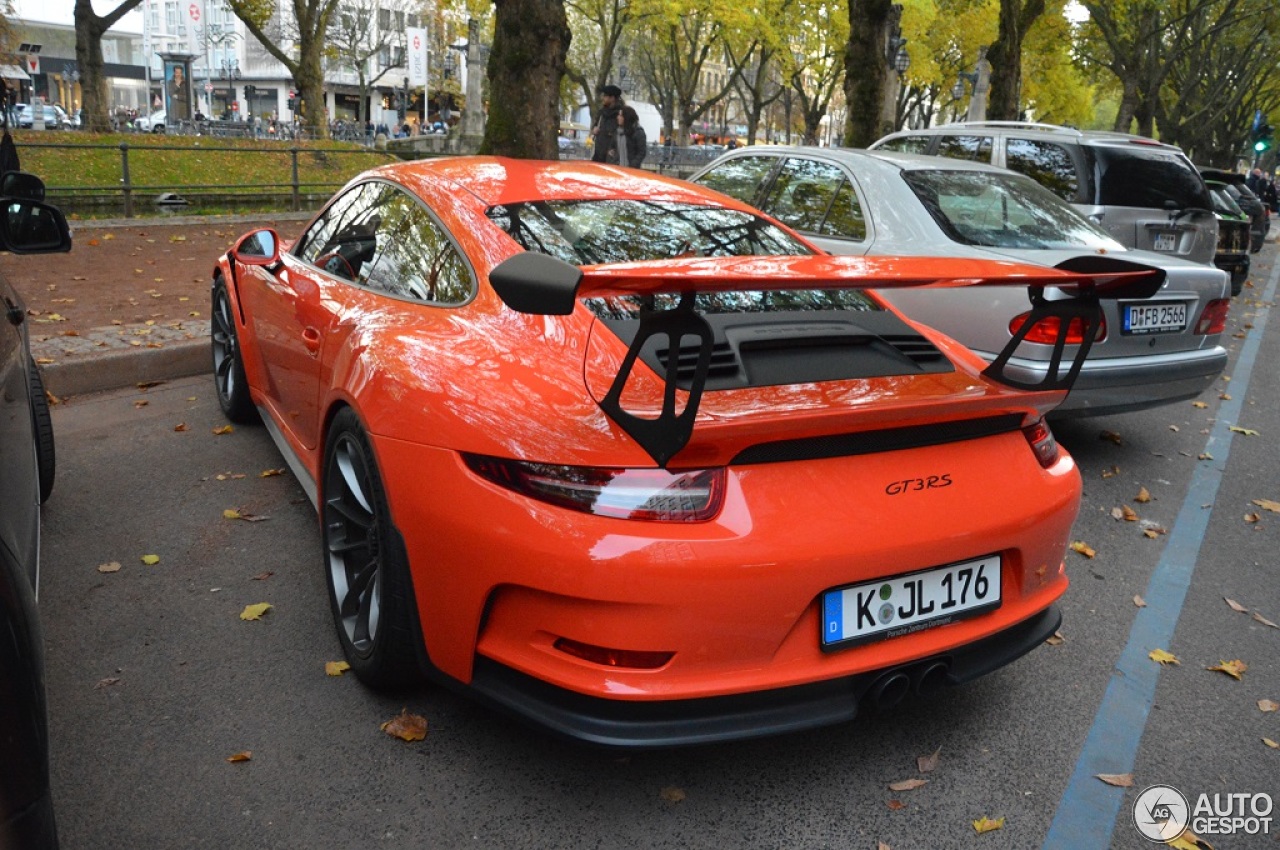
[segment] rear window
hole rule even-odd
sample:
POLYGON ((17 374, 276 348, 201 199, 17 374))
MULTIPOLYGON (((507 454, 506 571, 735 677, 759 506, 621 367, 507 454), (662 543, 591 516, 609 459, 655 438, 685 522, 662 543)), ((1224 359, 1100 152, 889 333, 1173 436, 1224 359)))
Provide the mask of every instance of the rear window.
POLYGON ((1005 144, 1005 165, 1010 169, 1026 175, 1068 202, 1076 202, 1079 196, 1080 180, 1075 158, 1067 147, 1058 143, 1024 139, 1008 138, 1005 144))
MULTIPOLYGON (((833 290, 798 289, 773 291, 747 291, 712 293, 698 293, 695 297, 695 309, 704 315, 723 314, 764 314, 781 312, 878 311, 884 309, 860 290, 833 290)), ((599 319, 624 320, 637 318, 645 300, 639 296, 612 296, 608 297, 584 299, 586 305, 599 319)), ((676 306, 678 295, 658 295, 650 297, 655 308, 668 309, 676 306)))
POLYGON ((1067 203, 1035 182, 1023 176, 1006 173, 978 171, 917 170, 904 172, 903 177, 942 230, 953 240, 962 244, 999 248, 1043 249, 1054 248, 1081 248, 1119 250, 1121 246, 1067 203))
POLYGON ((875 149, 894 151, 917 154, 926 154, 932 137, 925 135, 911 135, 889 139, 874 145, 875 149))
POLYGON ((1101 205, 1162 209, 1169 208, 1184 209, 1189 208, 1212 209, 1205 182, 1187 160, 1178 153, 1138 146, 1118 147, 1099 145, 1084 148, 1095 161, 1098 187, 1097 203, 1101 205))
POLYGON ((992 159, 993 142, 991 136, 961 135, 943 135, 940 139, 936 155, 957 159, 990 163, 992 159))
POLYGON ((717 207, 667 202, 632 200, 595 200, 517 203, 492 207, 487 212, 488 217, 526 250, 550 255, 573 265, 592 265, 703 256, 808 255, 814 252, 783 229, 758 216, 745 212, 717 207))

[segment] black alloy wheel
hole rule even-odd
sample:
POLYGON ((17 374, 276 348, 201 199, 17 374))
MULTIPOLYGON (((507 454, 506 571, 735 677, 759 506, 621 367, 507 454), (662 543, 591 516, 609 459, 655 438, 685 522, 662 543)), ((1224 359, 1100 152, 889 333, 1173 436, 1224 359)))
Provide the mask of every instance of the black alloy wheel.
POLYGON ((402 541, 391 523, 389 508, 372 448, 354 411, 347 407, 333 418, 326 444, 322 483, 321 521, 326 574, 335 624, 349 665, 364 684, 377 689, 397 688, 419 680, 416 650, 421 641, 415 613, 413 591, 402 541))
POLYGON ((220 276, 215 279, 213 287, 210 329, 215 386, 220 406, 227 418, 234 422, 243 423, 254 421, 257 413, 251 400, 240 351, 234 316, 224 280, 220 276))

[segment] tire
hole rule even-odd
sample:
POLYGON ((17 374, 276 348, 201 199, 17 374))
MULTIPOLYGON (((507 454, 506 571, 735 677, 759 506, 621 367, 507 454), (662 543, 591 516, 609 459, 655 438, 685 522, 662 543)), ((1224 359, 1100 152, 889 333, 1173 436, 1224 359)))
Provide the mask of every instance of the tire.
POLYGON ((356 676, 366 685, 377 690, 395 689, 422 681, 417 661, 421 639, 416 616, 416 606, 403 542, 394 527, 372 447, 354 411, 347 408, 338 413, 331 424, 325 446, 320 509, 324 564, 334 622, 347 660, 356 676))
POLYGON ((240 350, 234 316, 224 280, 219 276, 215 280, 212 292, 212 302, 210 326, 211 342, 215 388, 220 406, 227 418, 236 423, 248 423, 256 420, 257 414, 251 399, 240 350))
POLYGON ((36 445, 40 500, 42 504, 47 501, 53 490, 56 468, 56 456, 53 427, 48 400, 41 375, 33 359, 29 364, 29 388, 36 445))

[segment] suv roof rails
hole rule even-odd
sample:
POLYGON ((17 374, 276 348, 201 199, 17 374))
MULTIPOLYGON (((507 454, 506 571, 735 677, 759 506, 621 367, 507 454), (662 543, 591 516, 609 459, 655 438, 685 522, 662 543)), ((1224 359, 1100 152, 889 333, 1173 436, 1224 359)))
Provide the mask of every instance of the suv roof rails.
POLYGON ((1050 130, 1057 131, 1082 132, 1076 128, 1042 123, 1021 121, 1003 120, 986 120, 982 121, 962 121, 940 126, 939 129, 950 126, 975 127, 1001 127, 1050 130))

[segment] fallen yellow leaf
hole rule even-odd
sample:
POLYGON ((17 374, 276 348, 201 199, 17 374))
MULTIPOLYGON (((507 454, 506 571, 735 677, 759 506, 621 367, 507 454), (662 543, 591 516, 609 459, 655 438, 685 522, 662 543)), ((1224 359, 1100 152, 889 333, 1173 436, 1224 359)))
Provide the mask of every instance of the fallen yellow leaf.
POLYGON ((890 783, 887 788, 896 792, 909 791, 917 789, 928 783, 929 780, 914 778, 890 783))
POLYGON ((1149 654, 1150 659, 1164 665, 1172 664, 1180 666, 1180 662, 1175 655, 1162 649, 1154 649, 1149 654))
POLYGON ((1243 518, 1245 522, 1250 523, 1256 523, 1261 520, 1261 516, 1256 512, 1251 512, 1246 514, 1245 514, 1243 518))
POLYGON ((390 720, 383 723, 380 728, 389 735, 408 742, 423 740, 427 732, 427 720, 420 715, 410 714, 405 707, 400 714, 390 720))
POLYGON ((663 788, 660 792, 660 796, 666 803, 676 804, 685 800, 687 795, 682 789, 674 786, 669 786, 663 788))
POLYGON ((1240 659, 1230 661, 1222 661, 1217 665, 1205 668, 1211 671, 1218 671, 1226 674, 1237 680, 1241 680, 1243 672, 1247 671, 1248 665, 1240 659))
POLYGON ((1138 514, 1131 508, 1127 505, 1122 505, 1121 508, 1122 515, 1124 520, 1130 522, 1138 521, 1139 517, 1138 514))
POLYGON ((1132 773, 1124 774, 1097 774, 1096 778, 1109 785, 1116 787, 1132 787, 1134 784, 1134 779, 1132 773))
POLYGON ((1254 499, 1252 503, 1268 511, 1280 513, 1280 502, 1268 499, 1254 499))
POLYGON ((160 556, 153 554, 148 554, 141 557, 141 561, 146 565, 157 565, 160 561, 160 556))
POLYGON ((252 751, 244 751, 231 755, 226 760, 231 763, 239 763, 251 761, 252 751))
POLYGON ((1265 617, 1258 612, 1255 611, 1252 616, 1254 620, 1268 627, 1280 629, 1280 626, 1265 617))
POLYGON ((189 430, 189 426, 185 423, 179 423, 172 429, 176 432, 185 432, 189 430))
POLYGON ((1250 436, 1257 436, 1261 433, 1255 430, 1236 426, 1229 426, 1230 431, 1250 436))
MULTIPOLYGON (((905 808, 907 804, 897 799, 891 799, 886 802, 887 807, 891 810, 896 811, 905 808)), ((882 848, 888 846, 881 843, 882 848)))
POLYGON ((241 518, 240 512, 236 509, 225 509, 223 512, 224 519, 232 520, 241 518))
POLYGON ((1273 749, 1280 749, 1280 744, 1273 740, 1269 738, 1264 737, 1261 739, 1265 745, 1273 749))
POLYGON ((1120 434, 1116 432, 1108 430, 1104 430, 1099 433, 1099 438, 1105 440, 1109 441, 1116 445, 1122 445, 1122 438, 1120 434))
POLYGON ((247 621, 254 621, 258 620, 273 607, 270 603, 256 603, 247 605, 240 615, 240 619, 247 621))
POLYGON ((1102 479, 1106 479, 1119 474, 1120 470, 1119 466, 1113 466, 1109 469, 1104 469, 1101 474, 1102 479))
POLYGON ((340 676, 350 669, 349 663, 345 661, 331 661, 325 663, 325 669, 326 675, 333 677, 340 676))
POLYGON ((1142 596, 1138 595, 1134 595, 1133 600, 1136 607, 1143 608, 1147 606, 1145 601, 1142 596))
POLYGON ((1144 487, 1140 487, 1139 493, 1135 496, 1134 501, 1141 503, 1147 503, 1151 500, 1151 496, 1148 490, 1144 487))
POLYGON ((973 827, 978 834, 989 832, 1002 829, 1005 824, 1005 818, 993 819, 984 816, 972 822, 973 827))
POLYGON ((1201 401, 1192 402, 1193 407, 1200 409, 1204 409, 1208 407, 1208 403, 1201 401))
POLYGON ((1264 713, 1280 711, 1280 704, 1273 700, 1267 699, 1262 699, 1257 702, 1259 710, 1264 713))
POLYGON ((1091 559, 1095 557, 1096 551, 1082 541, 1072 541, 1069 547, 1074 551, 1086 557, 1091 559))
POLYGON ((232 425, 228 424, 226 425, 220 426, 213 429, 212 432, 215 435, 223 435, 232 433, 234 429, 232 425))
POLYGON ((1224 596, 1224 600, 1231 609, 1239 613, 1247 613, 1247 608, 1234 600, 1224 596))
POLYGON ((1061 645, 1067 641, 1060 631, 1055 631, 1055 633, 1046 639, 1045 643, 1052 646, 1056 646, 1061 645))
POLYGON ((96 569, 101 573, 111 573, 118 572, 122 567, 121 563, 115 561, 101 564, 96 569))
POLYGON ((275 469, 267 469, 259 473, 259 477, 264 478, 282 475, 286 471, 282 468, 275 469))

